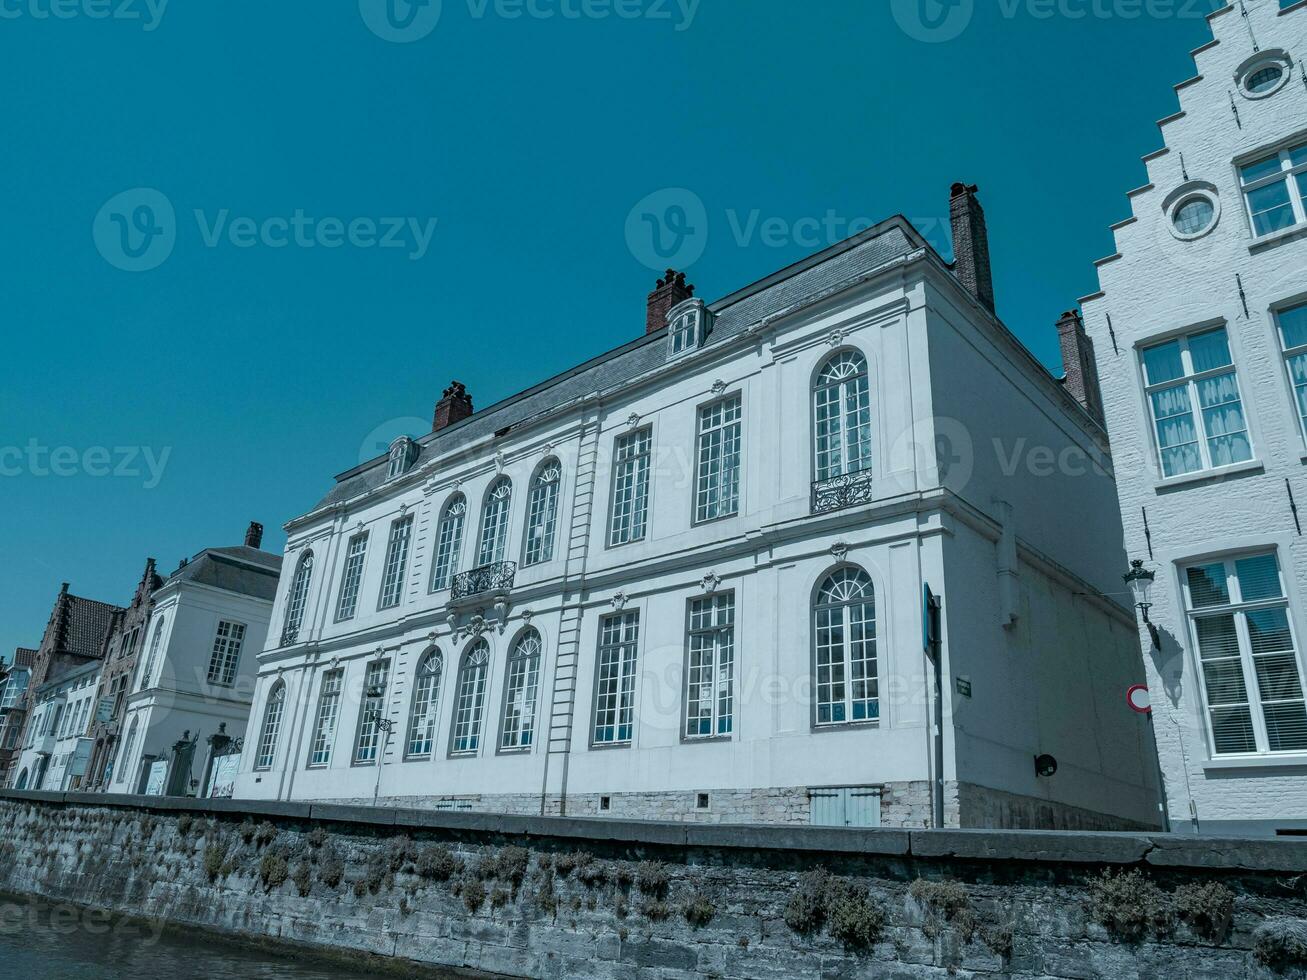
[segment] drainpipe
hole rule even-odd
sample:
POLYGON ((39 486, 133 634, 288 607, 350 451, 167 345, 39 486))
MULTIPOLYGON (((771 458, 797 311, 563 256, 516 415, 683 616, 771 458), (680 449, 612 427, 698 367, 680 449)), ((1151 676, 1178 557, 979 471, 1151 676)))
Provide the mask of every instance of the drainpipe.
POLYGON ((932 666, 931 689, 928 693, 929 700, 933 702, 931 723, 933 731, 932 740, 932 821, 935 829, 944 828, 944 777, 942 654, 941 625, 942 599, 934 594, 927 583, 924 587, 923 618, 925 649, 932 666))

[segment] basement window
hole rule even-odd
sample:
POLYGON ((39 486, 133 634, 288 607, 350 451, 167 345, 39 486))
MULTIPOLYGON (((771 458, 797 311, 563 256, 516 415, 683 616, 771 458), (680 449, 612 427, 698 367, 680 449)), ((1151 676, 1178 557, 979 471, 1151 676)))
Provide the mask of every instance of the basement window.
POLYGON ((696 800, 696 809, 703 810, 709 809, 710 805, 710 795, 707 793, 698 793, 696 800))
POLYGON ((606 812, 611 810, 611 796, 600 796, 600 801, 599 808, 601 812, 606 812))

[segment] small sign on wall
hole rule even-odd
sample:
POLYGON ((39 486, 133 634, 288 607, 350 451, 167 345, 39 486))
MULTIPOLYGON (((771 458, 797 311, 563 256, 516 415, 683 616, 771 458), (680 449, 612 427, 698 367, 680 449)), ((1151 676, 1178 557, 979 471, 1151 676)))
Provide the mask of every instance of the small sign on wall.
POLYGON ((956 679, 956 690, 959 695, 968 699, 972 698, 972 683, 969 677, 958 676, 956 679))
POLYGON ((163 795, 169 765, 166 760, 158 760, 151 765, 144 795, 163 795))
POLYGON ((114 697, 101 697, 97 704, 95 720, 99 723, 106 723, 112 720, 114 707, 114 697))
POLYGON ((208 794, 209 798, 231 798, 234 793, 234 784, 239 770, 241 754, 231 754, 215 757, 214 761, 211 781, 208 794))

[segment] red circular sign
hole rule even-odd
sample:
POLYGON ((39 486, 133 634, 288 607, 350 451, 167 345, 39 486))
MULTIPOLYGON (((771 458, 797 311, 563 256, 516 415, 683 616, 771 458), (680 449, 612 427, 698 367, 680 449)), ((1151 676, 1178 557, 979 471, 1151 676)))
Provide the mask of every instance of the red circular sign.
POLYGON ((1146 685, 1138 684, 1129 688, 1126 693, 1126 699, 1129 706, 1133 711, 1142 714, 1148 714, 1152 712, 1150 693, 1146 685))

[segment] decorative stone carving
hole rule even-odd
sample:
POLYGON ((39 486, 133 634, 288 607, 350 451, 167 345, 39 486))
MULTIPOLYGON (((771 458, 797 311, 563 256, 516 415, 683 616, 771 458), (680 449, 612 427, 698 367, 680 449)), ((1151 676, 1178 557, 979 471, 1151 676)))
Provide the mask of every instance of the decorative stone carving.
POLYGON ((620 591, 613 596, 611 601, 614 609, 619 612, 623 610, 630 599, 624 591, 620 591))
POLYGON ((831 545, 830 550, 831 555, 838 561, 844 561, 849 551, 849 545, 842 541, 838 541, 831 545))
POLYGON ((627 427, 634 430, 640 423, 641 417, 638 413, 632 412, 627 419, 627 427))
POLYGON ((845 333, 842 329, 836 328, 831 331, 827 338, 828 345, 833 348, 838 346, 844 342, 845 337, 845 333))
POLYGON ((720 395, 726 391, 727 383, 721 379, 716 379, 711 386, 711 390, 714 395, 720 395))
POLYGON ((722 580, 715 572, 711 571, 702 578, 701 583, 702 588, 705 593, 711 593, 716 591, 722 580))
POLYGON ((506 459, 504 454, 501 450, 495 452, 494 459, 497 474, 502 475, 504 471, 506 463, 506 459))

